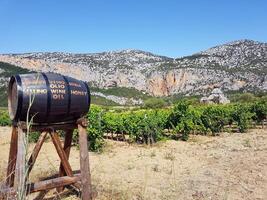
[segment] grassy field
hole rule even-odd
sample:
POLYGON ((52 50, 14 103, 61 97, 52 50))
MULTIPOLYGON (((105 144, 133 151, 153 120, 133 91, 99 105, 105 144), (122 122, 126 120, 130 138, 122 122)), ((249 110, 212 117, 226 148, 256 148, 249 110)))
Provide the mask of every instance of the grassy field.
MULTIPOLYGON (((267 130, 259 129, 254 129, 245 134, 235 134, 223 133, 217 137, 200 136, 191 135, 188 142, 176 141, 167 141, 158 143, 152 146, 137 145, 135 144, 130 145, 124 142, 117 142, 108 140, 103 152, 101 154, 90 152, 90 158, 93 188, 97 193, 96 200, 130 200, 134 199, 143 200, 175 200, 179 199, 192 200, 200 200, 209 199, 216 200, 233 199, 237 200, 252 199, 262 200, 266 199, 267 193, 267 130)), ((35 181, 45 176, 58 172, 59 159, 53 146, 49 138, 44 145, 33 171, 30 180, 35 181)), ((1 180, 3 181, 7 163, 10 135, 10 127, 0 127, 0 158, 1 180)), ((74 147, 71 151, 70 162, 74 170, 79 168, 79 150, 74 147)), ((79 199, 74 194, 68 193, 63 193, 56 199, 79 199)), ((48 196, 55 199, 52 191, 48 196)))

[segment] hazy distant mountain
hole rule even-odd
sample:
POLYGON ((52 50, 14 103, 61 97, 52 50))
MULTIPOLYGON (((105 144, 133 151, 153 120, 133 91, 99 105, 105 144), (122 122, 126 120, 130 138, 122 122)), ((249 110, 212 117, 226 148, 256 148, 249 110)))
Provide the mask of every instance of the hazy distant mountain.
MULTIPOLYGON (((10 54, 0 55, 0 61, 12 64, 30 70, 47 72, 51 71, 74 77, 89 82, 92 86, 100 88, 117 87, 124 87, 133 88, 157 96, 164 96, 176 94, 188 94, 188 95, 205 93, 214 87, 219 86, 224 90, 258 90, 267 91, 267 43, 262 43, 249 40, 240 40, 211 48, 189 56, 175 59, 138 50, 128 50, 97 53, 80 54, 64 53, 40 53, 10 54)), ((0 68, 0 77, 2 72, 0 68)))

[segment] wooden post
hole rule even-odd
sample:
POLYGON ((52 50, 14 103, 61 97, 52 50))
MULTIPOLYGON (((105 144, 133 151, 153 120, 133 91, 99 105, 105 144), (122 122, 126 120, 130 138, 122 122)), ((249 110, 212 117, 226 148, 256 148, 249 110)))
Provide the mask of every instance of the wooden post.
POLYGON ((25 131, 21 128, 23 127, 18 126, 18 131, 17 156, 16 166, 15 175, 15 181, 16 179, 15 186, 15 190, 17 191, 18 199, 23 199, 23 198, 26 194, 26 182, 25 184, 26 176, 26 156, 25 137, 25 131))
POLYGON ((15 169, 16 165, 17 153, 17 144, 18 136, 17 127, 13 126, 12 127, 12 132, 10 146, 9 156, 7 172, 6 185, 9 187, 13 187, 14 185, 15 169))
POLYGON ((80 162, 81 174, 82 194, 82 200, 92 200, 92 194, 91 181, 91 177, 89 165, 89 157, 87 139, 87 130, 86 132, 87 123, 86 119, 82 119, 77 122, 78 124, 79 139, 80 151, 80 162))

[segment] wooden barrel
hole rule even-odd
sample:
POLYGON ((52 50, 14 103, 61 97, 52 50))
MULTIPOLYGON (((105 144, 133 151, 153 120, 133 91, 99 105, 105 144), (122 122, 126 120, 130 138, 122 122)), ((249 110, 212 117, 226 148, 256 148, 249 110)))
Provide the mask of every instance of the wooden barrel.
POLYGON ((90 103, 90 91, 88 86, 85 82, 77 80, 73 78, 53 73, 34 73, 30 74, 25 74, 13 76, 10 79, 8 90, 8 109, 11 120, 15 122, 20 121, 28 121, 33 119, 33 123, 52 123, 71 122, 76 120, 84 115, 89 111, 90 103))

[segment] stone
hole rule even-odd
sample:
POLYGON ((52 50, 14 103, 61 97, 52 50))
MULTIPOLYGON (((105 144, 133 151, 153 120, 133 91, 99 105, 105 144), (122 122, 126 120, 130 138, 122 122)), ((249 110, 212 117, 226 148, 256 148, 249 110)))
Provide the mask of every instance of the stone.
POLYGON ((214 104, 225 104, 230 103, 230 100, 225 96, 220 88, 214 88, 212 91, 210 96, 206 97, 202 97, 200 100, 201 103, 214 104))

